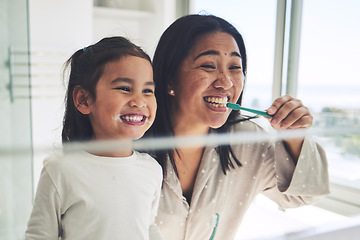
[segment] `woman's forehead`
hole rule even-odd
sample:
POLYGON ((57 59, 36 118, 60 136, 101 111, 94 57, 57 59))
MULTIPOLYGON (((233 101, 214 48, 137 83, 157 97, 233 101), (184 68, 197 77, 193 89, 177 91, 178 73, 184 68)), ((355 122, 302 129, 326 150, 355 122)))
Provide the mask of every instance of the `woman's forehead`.
POLYGON ((204 52, 208 52, 212 53, 217 52, 225 52, 230 55, 235 55, 232 53, 238 53, 239 57, 240 56, 240 52, 237 43, 233 37, 233 36, 227 33, 223 32, 211 32, 213 33, 209 33, 199 36, 196 40, 190 52, 190 54, 194 56, 192 57, 196 57, 200 54, 204 52))

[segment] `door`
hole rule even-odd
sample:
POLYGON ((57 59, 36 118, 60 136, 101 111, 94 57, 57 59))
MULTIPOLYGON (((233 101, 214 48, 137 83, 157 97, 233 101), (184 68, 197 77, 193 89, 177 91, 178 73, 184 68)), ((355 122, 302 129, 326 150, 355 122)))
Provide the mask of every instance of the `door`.
POLYGON ((0 240, 4 240, 23 239, 26 226, 31 210, 33 193, 32 185, 32 156, 31 119, 29 61, 28 22, 28 11, 27 0, 0 0, 0 109, 1 113, 0 118, 0 215, 0 240))

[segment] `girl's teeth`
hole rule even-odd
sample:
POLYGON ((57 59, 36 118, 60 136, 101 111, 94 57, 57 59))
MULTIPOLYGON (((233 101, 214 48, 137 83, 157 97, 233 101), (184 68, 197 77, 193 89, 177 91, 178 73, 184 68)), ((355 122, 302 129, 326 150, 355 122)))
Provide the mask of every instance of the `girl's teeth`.
POLYGON ((132 122, 141 122, 143 120, 143 116, 124 116, 122 117, 125 121, 132 122))

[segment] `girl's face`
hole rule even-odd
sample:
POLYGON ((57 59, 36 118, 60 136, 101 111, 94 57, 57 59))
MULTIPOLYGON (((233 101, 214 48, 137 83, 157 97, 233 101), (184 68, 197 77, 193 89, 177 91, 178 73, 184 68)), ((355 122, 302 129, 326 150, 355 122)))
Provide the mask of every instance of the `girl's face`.
POLYGON ((239 50, 236 41, 230 34, 222 32, 212 32, 204 35, 198 38, 190 52, 179 67, 178 73, 173 85, 168 88, 174 90, 173 112, 172 117, 175 129, 185 130, 187 128, 191 128, 193 133, 203 133, 209 130, 209 127, 214 128, 219 128, 225 123, 231 111, 225 107, 226 102, 236 103, 241 93, 243 87, 244 75, 242 69, 242 63, 239 50))
POLYGON ((132 56, 125 56, 118 61, 109 63, 104 66, 104 71, 97 84, 95 91, 96 97, 94 101, 90 101, 90 112, 89 116, 93 130, 95 139, 138 139, 147 131, 154 121, 157 107, 156 100, 154 94, 155 89, 153 81, 153 75, 151 63, 143 58, 132 56))

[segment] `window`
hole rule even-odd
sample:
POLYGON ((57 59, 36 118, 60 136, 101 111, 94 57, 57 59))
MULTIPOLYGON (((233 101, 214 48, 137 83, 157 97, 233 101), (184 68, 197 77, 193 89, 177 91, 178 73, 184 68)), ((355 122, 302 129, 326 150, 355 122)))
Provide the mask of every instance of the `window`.
POLYGON ((217 0, 194 0, 191 11, 195 13, 201 12, 215 15, 225 19, 235 26, 242 35, 244 39, 247 50, 248 62, 246 89, 242 105, 260 109, 265 109, 271 104, 272 96, 272 85, 274 58, 275 30, 276 26, 276 0, 241 1, 235 0, 224 0, 220 2, 217 0))
MULTIPOLYGON (((322 130, 331 129, 335 130, 346 127, 352 131, 341 134, 324 134, 319 140, 328 153, 331 177, 331 182, 349 187, 360 189, 360 175, 358 171, 360 167, 360 100, 358 95, 360 91, 360 79, 356 71, 360 63, 360 32, 358 28, 360 3, 355 0, 342 1, 338 0, 312 0, 303 1, 300 23, 300 45, 297 83, 295 95, 305 103, 312 111, 316 118, 314 125, 322 130)), ((224 0, 220 2, 215 0, 194 0, 192 6, 195 13, 203 12, 213 14, 224 18, 234 25, 243 36, 247 47, 248 61, 248 68, 247 83, 243 105, 252 107, 267 108, 271 102, 271 92, 273 77, 275 36, 277 1, 258 0, 254 1, 246 1, 224 0)), ((291 1, 278 1, 287 3, 286 28, 289 27, 291 1)), ((286 39, 283 47, 284 55, 291 53, 286 39)), ((287 68, 286 56, 284 56, 284 68, 287 68)), ((283 38, 290 38, 287 33, 283 38)), ((291 31, 285 28, 285 32, 291 31)), ((283 89, 282 94, 287 93, 283 89)))
POLYGON ((359 28, 360 16, 358 12, 360 8, 360 2, 353 0, 342 1, 334 0, 330 1, 324 0, 305 0, 303 10, 298 82, 298 97, 303 100, 313 111, 319 113, 318 117, 317 126, 323 129, 335 130, 344 129, 344 133, 334 134, 321 139, 328 156, 331 182, 360 190, 360 137, 359 133, 360 123, 360 78, 357 70, 360 63, 360 33, 359 28))
POLYGON ((360 100, 359 96, 360 88, 360 78, 357 70, 360 63, 360 34, 359 27, 360 17, 358 13, 360 9, 360 2, 353 0, 310 0, 298 1, 282 0, 274 1, 258 0, 254 1, 238 0, 192 0, 192 13, 198 13, 202 11, 222 17, 234 25, 244 37, 248 56, 248 68, 247 83, 243 105, 263 109, 269 106, 271 99, 272 86, 279 88, 281 94, 290 93, 303 101, 305 105, 309 107, 315 118, 313 129, 316 140, 323 146, 328 156, 331 187, 331 195, 321 200, 317 206, 345 216, 354 216, 360 214, 360 100), (274 56, 280 52, 283 58, 280 64, 282 68, 282 76, 278 84, 274 73, 278 63, 274 56), (284 41, 279 49, 276 48, 279 38, 275 33, 278 27, 283 27, 282 36, 284 41), (283 26, 279 23, 279 16, 283 8, 283 26), (294 41, 298 44, 293 45, 294 41))

